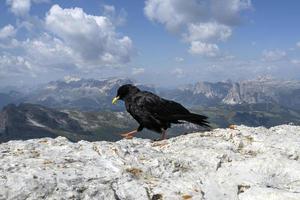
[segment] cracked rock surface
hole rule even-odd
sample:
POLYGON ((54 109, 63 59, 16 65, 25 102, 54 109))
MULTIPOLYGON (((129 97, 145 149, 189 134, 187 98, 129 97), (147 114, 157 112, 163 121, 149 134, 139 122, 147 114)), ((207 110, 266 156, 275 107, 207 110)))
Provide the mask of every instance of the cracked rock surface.
POLYGON ((216 129, 212 131, 185 135, 163 141, 153 142, 149 140, 136 138, 114 142, 91 142, 81 141, 77 143, 73 143, 62 137, 54 139, 46 138, 23 141, 11 141, 0 145, 0 199, 118 199, 138 200, 149 199, 172 199, 241 200, 263 200, 268 199, 277 200, 300 200, 300 126, 282 125, 268 129, 261 127, 254 128, 243 126, 238 126, 234 129, 216 129))

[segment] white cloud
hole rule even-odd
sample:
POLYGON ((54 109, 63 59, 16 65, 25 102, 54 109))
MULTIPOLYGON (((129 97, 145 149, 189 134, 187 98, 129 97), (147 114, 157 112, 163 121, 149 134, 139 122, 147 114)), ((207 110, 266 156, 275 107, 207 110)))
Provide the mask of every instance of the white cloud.
POLYGON ((114 24, 118 26, 123 25, 126 23, 127 12, 123 9, 121 9, 118 13, 113 5, 104 5, 103 8, 103 12, 104 16, 108 17, 114 24))
POLYGON ((296 46, 300 48, 300 41, 296 43, 296 46))
MULTIPOLYGON (((37 17, 29 17, 24 20, 19 20, 18 24, 18 28, 25 27, 30 36, 24 39, 19 39, 15 37, 17 29, 13 25, 8 25, 0 29, 0 77, 11 77, 23 75, 24 80, 30 77, 42 77, 50 79, 51 75, 62 76, 70 74, 99 73, 100 70, 107 66, 121 66, 129 62, 132 55, 133 47, 131 39, 127 36, 123 36, 116 31, 117 25, 106 16, 100 16, 88 15, 80 8, 63 9, 57 5, 53 5, 43 20, 37 17)), ((140 68, 136 73, 142 73, 140 68)), ((35 0, 33 2, 39 2, 35 0)))
POLYGON ((180 57, 175 57, 175 61, 178 62, 183 62, 184 60, 184 58, 180 57))
POLYGON ((10 24, 8 25, 7 25, 0 29, 0 39, 4 39, 9 37, 13 37, 16 33, 16 29, 10 24))
POLYGON ((195 0, 184 1, 178 0, 146 0, 144 10, 146 16, 151 20, 164 24, 169 31, 177 31, 187 22, 194 21, 192 20, 204 16, 206 12, 205 10, 205 6, 195 0))
POLYGON ((104 13, 107 13, 109 16, 109 14, 113 14, 114 15, 116 11, 114 6, 112 5, 104 5, 103 7, 104 9, 104 13))
POLYGON ((132 68, 132 75, 136 75, 143 74, 145 71, 145 69, 143 68, 132 68))
POLYGON ((28 14, 30 10, 32 2, 34 3, 38 3, 47 2, 50 0, 6 0, 6 2, 10 7, 11 12, 15 14, 17 16, 24 16, 28 14))
POLYGON ((274 50, 264 50, 262 54, 264 62, 265 61, 278 61, 282 59, 287 56, 286 52, 278 49, 274 50))
POLYGON ((202 23, 196 24, 192 23, 188 25, 188 31, 187 40, 190 41, 200 40, 201 41, 224 41, 232 35, 232 31, 230 27, 216 22, 208 22, 206 23, 202 23))
POLYGON ((210 0, 210 7, 212 14, 213 18, 217 20, 218 22, 230 25, 235 25, 239 23, 240 21, 240 16, 239 16, 241 11, 246 10, 252 9, 252 5, 251 0, 210 0))
POLYGON ((218 55, 219 51, 219 49, 217 45, 215 44, 206 43, 198 41, 193 41, 192 43, 191 41, 191 46, 189 50, 190 53, 193 54, 197 54, 210 57, 214 57, 218 55))
POLYGON ((91 65, 111 65, 125 63, 130 61, 132 50, 132 40, 127 36, 120 36, 115 30, 115 25, 110 20, 110 19, 104 16, 100 16, 88 15, 80 8, 62 9, 59 5, 54 5, 47 14, 45 20, 46 28, 62 40, 66 46, 70 47, 74 53, 78 55, 83 63, 87 63, 91 65))
POLYGON ((6 0, 7 4, 11 6, 11 13, 12 11, 15 15, 20 16, 26 15, 29 11, 31 6, 31 1, 29 0, 6 0))
POLYGON ((78 62, 76 56, 70 48, 66 47, 62 41, 49 35, 45 33, 41 36, 36 38, 31 39, 27 39, 23 41, 19 41, 15 39, 11 40, 11 44, 7 45, 0 46, 3 50, 0 56, 2 60, 0 62, 2 66, 2 73, 12 74, 15 70, 15 74, 21 72, 25 74, 33 74, 46 73, 53 70, 58 69, 62 69, 66 71, 78 68, 77 65, 78 62), (14 53, 7 53, 12 52, 14 53))
POLYGON ((32 66, 30 62, 28 60, 21 56, 17 56, 6 54, 8 55, 0 55, 0 77, 21 76, 20 75, 28 74, 27 75, 35 76, 34 72, 32 70, 32 66))
POLYGON ((32 39, 28 39, 24 41, 19 43, 19 49, 23 49, 24 55, 31 60, 31 62, 35 64, 38 68, 46 68, 50 67, 55 68, 66 68, 71 65, 79 67, 79 59, 70 47, 66 46, 60 39, 52 37, 49 34, 45 33, 40 37, 32 39))
POLYGON ((152 21, 158 22, 164 25, 168 31, 175 33, 181 33, 181 34, 186 42, 190 43, 190 52, 193 53, 195 48, 199 49, 198 46, 201 48, 200 55, 211 55, 211 53, 202 53, 203 52, 211 52, 219 50, 216 44, 209 44, 212 43, 216 43, 222 41, 226 41, 232 34, 232 27, 239 24, 241 18, 240 13, 244 10, 252 9, 251 0, 196 0, 182 1, 184 0, 146 0, 144 10, 144 12, 147 18, 152 21))

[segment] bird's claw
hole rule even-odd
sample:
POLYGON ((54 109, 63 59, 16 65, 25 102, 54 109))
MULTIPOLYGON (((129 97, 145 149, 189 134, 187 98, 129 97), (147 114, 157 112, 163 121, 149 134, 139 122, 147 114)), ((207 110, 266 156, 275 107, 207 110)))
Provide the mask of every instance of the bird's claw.
POLYGON ((132 139, 134 137, 132 135, 128 135, 123 138, 127 139, 132 139))
POLYGON ((157 138, 152 140, 154 141, 154 142, 166 140, 166 138, 157 138))
POLYGON ((133 135, 126 133, 122 133, 124 134, 120 134, 123 138, 128 139, 132 139, 133 137, 133 135))
POLYGON ((125 137, 129 135, 126 133, 122 133, 124 134, 119 134, 123 137, 125 137))

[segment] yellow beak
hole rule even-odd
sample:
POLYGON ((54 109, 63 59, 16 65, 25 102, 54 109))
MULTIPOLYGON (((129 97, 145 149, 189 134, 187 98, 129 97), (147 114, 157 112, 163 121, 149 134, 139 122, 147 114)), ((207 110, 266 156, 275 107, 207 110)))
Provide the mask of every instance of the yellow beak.
POLYGON ((113 97, 112 104, 116 104, 120 97, 118 96, 114 98, 113 97))

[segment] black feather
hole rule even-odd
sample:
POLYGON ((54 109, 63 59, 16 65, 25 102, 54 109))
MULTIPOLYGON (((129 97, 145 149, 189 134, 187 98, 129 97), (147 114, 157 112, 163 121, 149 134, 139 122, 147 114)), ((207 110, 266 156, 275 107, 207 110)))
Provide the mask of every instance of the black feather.
POLYGON ((189 122, 205 127, 209 127, 209 123, 206 116, 196 114, 192 113, 183 106, 177 102, 165 99, 158 96, 150 92, 145 91, 141 91, 136 87, 132 85, 128 84, 120 87, 117 94, 118 97, 125 102, 126 109, 140 125, 138 129, 139 131, 145 128, 155 131, 159 133, 171 127, 171 123, 183 123, 180 121, 185 121, 189 122))

